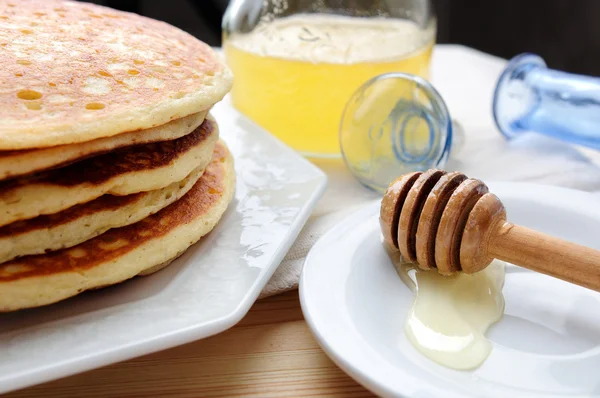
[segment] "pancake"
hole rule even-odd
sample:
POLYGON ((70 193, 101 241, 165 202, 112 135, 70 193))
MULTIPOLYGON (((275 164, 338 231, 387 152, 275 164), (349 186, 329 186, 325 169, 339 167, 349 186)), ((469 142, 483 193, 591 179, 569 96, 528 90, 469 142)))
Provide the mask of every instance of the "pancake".
POLYGON ((174 182, 182 180, 195 169, 206 167, 210 160, 218 134, 216 122, 208 117, 194 132, 176 140, 140 145, 131 147, 84 160, 62 168, 26 177, 0 182, 0 226, 36 217, 40 215, 53 214, 81 203, 85 203, 107 194, 120 196, 164 188, 174 182))
POLYGON ((116 228, 133 224, 171 204, 182 197, 197 181, 203 175, 204 169, 197 169, 182 181, 176 182, 162 189, 125 196, 104 195, 90 202, 74 206, 61 212, 50 215, 40 216, 29 220, 12 223, 0 228, 0 263, 8 261, 18 257, 29 255, 41 254, 74 246, 97 236, 112 228, 116 228))
POLYGON ((225 145, 221 142, 216 145, 212 161, 201 178, 186 195, 171 205, 133 225, 112 230, 72 248, 41 255, 24 257, 0 265, 0 311, 11 311, 50 304, 78 294, 87 290, 119 283, 142 273, 157 270, 177 257, 215 227, 233 197, 235 182, 235 173, 232 159, 225 145))
POLYGON ((1 0, 0 5, 0 104, 0 150, 31 149, 84 142, 132 131, 151 128, 208 109, 223 98, 232 86, 232 74, 209 46, 184 31, 165 23, 137 15, 83 2, 50 0, 1 0))
POLYGON ((129 146, 177 139, 195 130, 205 119, 207 112, 200 112, 170 122, 166 124, 149 129, 120 134, 112 137, 102 138, 82 143, 38 149, 11 151, 0 151, 0 180, 21 176, 66 165, 89 157, 129 146))

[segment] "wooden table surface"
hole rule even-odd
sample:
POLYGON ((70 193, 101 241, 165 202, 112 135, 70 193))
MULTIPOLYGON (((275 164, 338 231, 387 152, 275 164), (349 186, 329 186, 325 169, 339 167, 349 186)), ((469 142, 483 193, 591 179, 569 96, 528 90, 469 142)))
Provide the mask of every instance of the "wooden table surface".
POLYGON ((165 397, 222 397, 245 396, 268 397, 369 397, 374 396, 351 379, 329 360, 317 344, 302 316, 297 291, 287 293, 258 301, 244 319, 233 328, 221 334, 189 344, 8 394, 6 398, 29 397, 165 397))

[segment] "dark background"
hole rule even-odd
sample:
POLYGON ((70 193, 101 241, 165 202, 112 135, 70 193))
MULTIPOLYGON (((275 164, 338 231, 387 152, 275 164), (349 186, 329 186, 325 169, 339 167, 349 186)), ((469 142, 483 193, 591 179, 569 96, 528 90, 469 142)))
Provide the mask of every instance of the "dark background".
MULTIPOLYGON (((438 20, 438 42, 462 44, 506 58, 528 51, 541 55, 550 67, 571 72, 600 76, 600 0, 433 0, 438 20)), ((92 2, 134 12, 170 23, 192 34, 211 45, 220 45, 221 40, 220 27, 222 15, 228 0, 93 0, 92 2)))

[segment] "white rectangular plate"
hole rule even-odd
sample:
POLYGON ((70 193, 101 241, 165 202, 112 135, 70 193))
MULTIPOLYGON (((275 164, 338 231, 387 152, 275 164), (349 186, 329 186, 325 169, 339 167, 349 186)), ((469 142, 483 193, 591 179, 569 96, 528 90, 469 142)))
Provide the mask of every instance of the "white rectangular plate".
POLYGON ((245 315, 301 230, 326 185, 326 176, 316 167, 234 110, 227 99, 214 107, 212 113, 219 123, 221 136, 227 143, 235 158, 237 175, 236 195, 217 228, 166 269, 149 277, 137 278, 109 288, 87 293, 48 307, 0 315, 0 393, 6 392, 88 370, 210 336, 230 328, 245 315))

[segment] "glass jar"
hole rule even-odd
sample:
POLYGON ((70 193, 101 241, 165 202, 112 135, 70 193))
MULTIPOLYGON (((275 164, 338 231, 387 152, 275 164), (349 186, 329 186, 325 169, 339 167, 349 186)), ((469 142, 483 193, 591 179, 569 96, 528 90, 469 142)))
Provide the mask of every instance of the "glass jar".
POLYGON ((338 133, 344 108, 357 89, 374 77, 391 72, 402 72, 428 78, 430 61, 436 33, 436 23, 429 0, 232 0, 225 14, 223 24, 223 46, 227 63, 235 75, 234 85, 231 94, 234 107, 289 145, 307 156, 318 157, 340 157, 338 133))

